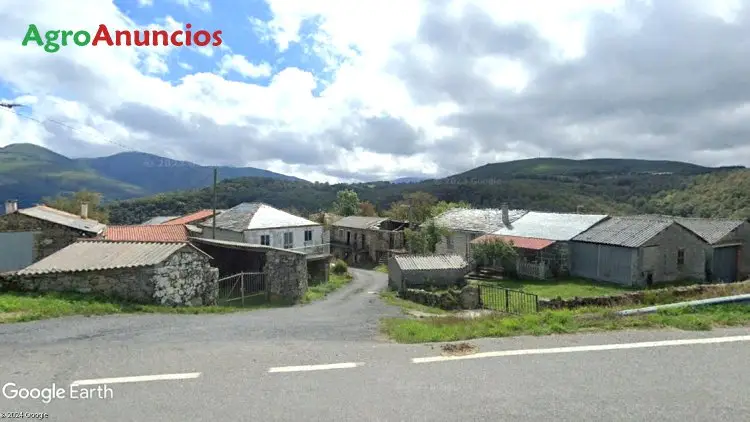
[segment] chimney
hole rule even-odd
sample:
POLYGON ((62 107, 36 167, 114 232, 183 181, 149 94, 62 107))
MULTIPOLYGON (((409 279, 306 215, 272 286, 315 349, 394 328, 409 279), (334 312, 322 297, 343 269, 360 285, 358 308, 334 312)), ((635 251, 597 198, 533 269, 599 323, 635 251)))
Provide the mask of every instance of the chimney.
POLYGON ((9 214, 13 213, 17 211, 17 201, 15 200, 6 200, 5 203, 5 214, 9 214))
POLYGON ((508 205, 507 203, 503 203, 502 206, 502 220, 503 224, 507 227, 510 226, 509 212, 508 205))
POLYGON ((84 219, 88 219, 88 203, 86 202, 82 202, 81 204, 80 217, 84 219))

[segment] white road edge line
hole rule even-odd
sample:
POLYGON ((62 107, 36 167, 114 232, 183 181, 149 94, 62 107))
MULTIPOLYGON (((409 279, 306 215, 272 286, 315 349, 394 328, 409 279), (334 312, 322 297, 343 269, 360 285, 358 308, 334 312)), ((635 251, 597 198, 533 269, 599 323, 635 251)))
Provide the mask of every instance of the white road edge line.
POLYGON ((106 378, 82 380, 74 381, 70 386, 100 385, 105 384, 130 383, 156 381, 175 380, 194 379, 200 377, 201 373, 199 371, 194 373, 181 373, 169 374, 153 375, 137 376, 113 378, 106 378))
POLYGON ((273 367, 268 370, 269 373, 296 372, 307 371, 327 370, 334 369, 347 369, 365 365, 362 363, 348 362, 346 363, 331 364, 313 365, 294 366, 278 367, 273 367))
POLYGON ((750 335, 744 336, 736 336, 705 338, 673 340, 617 344, 594 345, 539 349, 511 350, 504 351, 488 352, 457 356, 441 356, 418 358, 412 359, 412 363, 425 363, 446 361, 501 357, 529 355, 573 353, 577 352, 600 351, 631 349, 675 346, 705 344, 713 344, 750 341, 750 335))

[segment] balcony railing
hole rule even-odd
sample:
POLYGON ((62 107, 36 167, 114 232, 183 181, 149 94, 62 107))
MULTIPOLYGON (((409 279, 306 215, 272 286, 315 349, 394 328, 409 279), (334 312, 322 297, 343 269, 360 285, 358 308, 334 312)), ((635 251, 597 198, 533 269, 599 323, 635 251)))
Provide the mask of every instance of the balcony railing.
POLYGON ((295 248, 286 248, 297 252, 301 252, 307 255, 326 255, 330 254, 330 246, 329 242, 324 244, 318 244, 295 248))

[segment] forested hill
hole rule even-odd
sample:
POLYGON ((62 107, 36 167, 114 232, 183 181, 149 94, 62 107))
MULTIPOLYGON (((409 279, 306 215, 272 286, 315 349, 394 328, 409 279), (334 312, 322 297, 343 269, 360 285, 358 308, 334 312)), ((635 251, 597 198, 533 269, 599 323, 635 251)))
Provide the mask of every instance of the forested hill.
MULTIPOLYGON (((563 177, 550 172, 545 177, 523 176, 517 172, 512 175, 494 174, 485 179, 457 178, 425 181, 418 183, 396 184, 385 182, 352 185, 296 182, 263 178, 240 178, 223 181, 217 186, 218 208, 227 208, 246 201, 263 201, 279 208, 291 210, 303 215, 329 209, 339 190, 353 189, 362 201, 369 201, 381 212, 408 193, 426 192, 443 201, 466 202, 476 207, 497 207, 506 201, 511 207, 546 211, 626 214, 639 212, 646 213, 661 213, 688 216, 739 217, 750 218, 750 170, 743 170, 695 168, 695 174, 657 171, 621 174, 584 173, 563 177)), ((110 206, 110 219, 113 223, 128 224, 139 223, 156 215, 176 215, 212 206, 212 189, 205 189, 177 192, 115 203, 110 206)))

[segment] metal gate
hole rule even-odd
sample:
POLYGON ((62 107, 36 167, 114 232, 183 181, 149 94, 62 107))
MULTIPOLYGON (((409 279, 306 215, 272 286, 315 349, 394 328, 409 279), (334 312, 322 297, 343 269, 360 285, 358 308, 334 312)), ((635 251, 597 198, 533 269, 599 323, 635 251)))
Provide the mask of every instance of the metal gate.
POLYGON ((6 232, 0 234, 0 272, 13 271, 22 269, 32 264, 33 258, 34 232, 6 232))
POLYGON ((737 280, 737 263, 739 247, 735 246, 729 246, 727 247, 719 247, 715 248, 713 254, 712 271, 713 281, 733 282, 737 280))
POLYGON ((500 287, 483 284, 478 284, 481 307, 485 309, 489 309, 509 313, 518 314, 533 313, 538 312, 538 296, 518 290, 513 290, 500 287))
POLYGON ((266 278, 264 273, 256 273, 245 272, 222 278, 218 280, 218 291, 217 304, 223 306, 246 306, 261 303, 268 300, 269 292, 266 285, 266 278))

